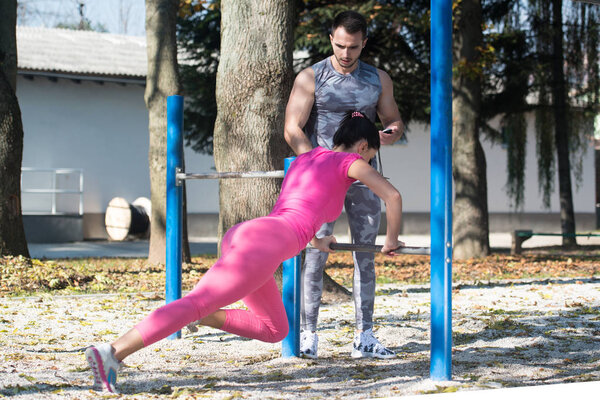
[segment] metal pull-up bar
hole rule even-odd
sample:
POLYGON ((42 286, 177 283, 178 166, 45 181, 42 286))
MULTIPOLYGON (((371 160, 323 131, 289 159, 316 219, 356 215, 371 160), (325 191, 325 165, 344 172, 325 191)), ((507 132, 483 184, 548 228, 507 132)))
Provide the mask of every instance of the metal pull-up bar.
POLYGON ((223 179, 246 178, 284 178, 284 170, 277 170, 275 171, 259 171, 237 172, 226 172, 204 173, 190 173, 188 174, 178 171, 176 175, 177 183, 179 186, 183 180, 191 180, 198 179, 196 180, 209 179, 223 179))
MULTIPOLYGON (((384 246, 380 245, 361 244, 341 243, 331 243, 329 247, 331 250, 340 251, 366 252, 375 253, 381 252, 384 246)), ((393 250, 396 254, 430 255, 430 247, 420 247, 404 246, 400 246, 393 250)), ((309 244, 306 248, 310 248, 314 247, 309 244)))
MULTIPOLYGON (((435 380, 451 380, 451 264, 452 257, 451 228, 452 203, 451 170, 451 0, 432 0, 431 24, 432 28, 431 97, 431 249, 404 247, 395 251, 406 254, 431 254, 431 357, 430 366, 431 378, 435 380)), ((167 100, 167 166, 166 267, 166 303, 181 299, 181 284, 183 195, 182 181, 189 179, 266 178, 280 178, 285 175, 280 171, 229 172, 225 173, 185 174, 183 170, 183 96, 169 96, 167 100)), ((282 293, 291 333, 282 342, 282 356, 299 356, 300 274, 300 255, 284 261, 282 293)), ((381 251, 381 246, 362 246, 347 244, 335 244, 331 247, 337 250, 368 251, 372 252, 381 251)), ((285 160, 286 171, 292 161, 292 157, 285 160)), ((181 337, 181 332, 170 335, 171 339, 181 337)))
MULTIPOLYGON (((329 247, 333 250, 349 251, 360 252, 367 252, 378 253, 383 249, 383 245, 354 244, 343 243, 332 243, 329 247)), ((422 247, 400 246, 393 250, 396 254, 401 254, 430 255, 430 247, 422 247)))
POLYGON ((452 0, 430 0, 431 18, 430 50, 431 64, 430 88, 431 108, 430 141, 431 145, 430 218, 431 250, 431 328, 430 379, 440 381, 451 380, 452 320, 452 112, 452 0))

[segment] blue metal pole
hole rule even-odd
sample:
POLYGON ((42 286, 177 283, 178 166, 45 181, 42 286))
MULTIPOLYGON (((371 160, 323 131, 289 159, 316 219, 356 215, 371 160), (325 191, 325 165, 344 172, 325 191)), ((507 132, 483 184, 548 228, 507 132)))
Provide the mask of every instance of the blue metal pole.
POLYGON ((431 0, 431 217, 431 346, 430 375, 432 380, 451 380, 452 318, 451 312, 452 266, 452 88, 452 0, 431 0))
MULTIPOLYGON (((287 316, 289 328, 288 334, 282 342, 282 357, 300 357, 299 347, 300 341, 300 321, 301 289, 301 254, 298 255, 283 262, 282 285, 282 297, 287 316)), ((285 173, 287 173, 288 169, 295 157, 290 157, 285 159, 285 173)))
MULTIPOLYGON (((167 141, 166 214, 166 304, 181 298, 181 279, 182 245, 183 187, 176 181, 176 173, 182 169, 183 151, 183 96, 173 95, 167 98, 167 141)), ((169 335, 169 339, 176 339, 181 338, 181 331, 169 335)))

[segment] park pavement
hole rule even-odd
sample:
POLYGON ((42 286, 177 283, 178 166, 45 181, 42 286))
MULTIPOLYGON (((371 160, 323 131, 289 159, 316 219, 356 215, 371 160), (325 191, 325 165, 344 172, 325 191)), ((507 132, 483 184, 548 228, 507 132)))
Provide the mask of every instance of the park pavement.
MULTIPOLYGON (((148 240, 116 241, 92 240, 87 241, 64 243, 29 243, 29 249, 31 257, 41 259, 86 258, 99 257, 142 258, 148 256, 148 240)), ((190 237, 190 250, 192 255, 217 254, 217 237, 190 237)), ((535 236, 523 243, 523 249, 547 246, 557 246, 561 244, 561 237, 535 236)), ((490 245, 494 250, 503 251, 509 251, 511 246, 511 233, 490 233, 490 245)), ((426 235, 403 235, 399 237, 408 246, 430 246, 430 237, 426 235)), ((577 240, 580 245, 600 245, 600 237, 579 237, 577 240)), ((338 242, 348 242, 349 238, 343 235, 337 237, 338 242)), ((377 240, 377 244, 383 244, 385 237, 380 235, 377 240)))
MULTIPOLYGON (((94 257, 107 257, 140 258, 148 256, 149 240, 112 241, 100 240, 86 241, 63 243, 29 243, 29 249, 31 257, 39 259, 89 258, 94 257)), ((217 237, 190 237, 190 251, 192 255, 217 254, 217 237)), ((430 246, 430 236, 422 235, 412 235, 399 238, 409 246, 430 246)), ((494 235, 493 243, 500 246, 510 248, 510 234, 504 235, 494 235)), ((350 241, 346 235, 336 236, 339 243, 350 241)), ((377 238, 377 243, 382 244, 385 239, 384 235, 377 238)))

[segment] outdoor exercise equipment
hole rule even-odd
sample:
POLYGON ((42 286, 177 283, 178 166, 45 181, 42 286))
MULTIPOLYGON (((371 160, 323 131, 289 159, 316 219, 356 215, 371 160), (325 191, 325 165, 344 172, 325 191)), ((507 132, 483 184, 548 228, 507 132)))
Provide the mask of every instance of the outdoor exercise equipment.
POLYGON ((452 151, 452 20, 452 0, 431 0, 431 32, 430 36, 431 58, 430 96, 431 100, 431 142, 430 215, 431 252, 431 337, 430 360, 430 376, 432 380, 442 381, 451 379, 452 322, 452 151))
MULTIPOLYGON (((262 178, 284 178, 284 171, 219 172, 215 173, 196 173, 186 174, 183 170, 183 96, 174 95, 167 98, 167 167, 166 192, 167 196, 166 207, 166 300, 167 304, 181 298, 182 237, 183 229, 183 188, 182 184, 183 180, 204 179, 262 178)), ((181 332, 179 331, 169 336, 169 339, 176 339, 181 337, 181 332)), ((292 297, 291 301, 298 300, 297 312, 299 316, 299 294, 297 299, 292 297)), ((299 277, 297 281, 292 281, 291 285, 297 285, 299 290, 299 277)), ((298 277, 300 265, 298 260, 296 268, 298 277)), ((286 171, 290 162, 286 158, 286 171)), ((287 310, 289 323, 291 310, 287 310)), ((284 275, 284 288, 286 285, 286 279, 284 275)), ((299 342, 299 333, 296 342, 299 342)), ((296 314, 295 308, 292 313, 296 314)))
MULTIPOLYGON (((209 173, 185 173, 182 168, 183 143, 182 139, 183 129, 183 96, 170 96, 167 101, 168 126, 167 131, 167 210, 166 283, 166 303, 178 300, 181 296, 181 256, 182 234, 182 184, 183 180, 202 179, 259 178, 283 178, 295 157, 285 158, 285 169, 281 171, 223 172, 209 173)), ((290 328, 288 336, 282 341, 282 357, 299 356, 301 285, 301 259, 300 254, 283 262, 282 297, 290 328)), ((364 245, 344 243, 333 243, 330 248, 341 251, 380 252, 383 246, 377 245, 364 245)), ((430 249, 426 247, 406 247, 402 246, 394 251, 404 254, 430 254, 430 249)), ((181 338, 181 331, 170 336, 170 339, 181 338)))
MULTIPOLYGON (((368 252, 377 253, 382 251, 383 245, 354 244, 344 243, 332 243, 329 247, 333 250, 347 251, 360 252, 368 252)), ((430 253, 430 247, 421 247, 401 246, 394 249, 394 252, 398 254, 406 254, 429 255, 430 253)))
MULTIPOLYGON (((340 251, 365 252, 377 253, 384 249, 382 245, 357 244, 345 243, 333 243, 329 246, 331 250, 340 251)), ((396 254, 405 254, 426 255, 430 255, 430 247, 422 247, 400 246, 393 250, 396 254)), ((314 247, 309 244, 307 248, 314 247)))
MULTIPOLYGON (((452 177, 451 173, 452 159, 452 111, 451 107, 452 35, 452 0, 431 0, 431 196, 430 200, 431 262, 431 332, 430 378, 438 381, 451 380, 451 342, 452 246, 452 177)), ((181 179, 219 179, 231 177, 238 178, 242 175, 231 176, 227 173, 205 174, 185 174, 182 169, 183 137, 183 96, 170 96, 167 100, 167 243, 166 249, 167 263, 166 301, 171 302, 181 297, 182 188, 181 179)), ((282 356, 299 356, 300 261, 301 257, 297 256, 283 263, 283 299, 291 331, 283 342, 282 356)), ((257 172, 257 176, 253 172, 251 177, 270 177, 257 172)), ((286 170, 291 162, 289 158, 286 162, 286 170)), ((179 332, 169 338, 180 337, 179 332)))

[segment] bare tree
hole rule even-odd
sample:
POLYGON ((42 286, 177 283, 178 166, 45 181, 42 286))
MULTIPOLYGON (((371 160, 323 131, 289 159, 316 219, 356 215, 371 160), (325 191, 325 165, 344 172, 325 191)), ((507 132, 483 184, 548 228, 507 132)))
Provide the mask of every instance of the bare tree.
MULTIPOLYGON (((293 82, 292 56, 294 19, 293 2, 281 0, 266 1, 254 0, 245 1, 223 0, 221 4, 221 59, 218 67, 216 96, 218 109, 214 135, 214 154, 217 171, 249 171, 256 170, 269 171, 283 168, 283 158, 290 152, 283 138, 284 115, 286 102, 293 82)), ((241 221, 268 214, 278 195, 281 181, 272 179, 240 180, 236 179, 220 181, 220 201, 219 238, 233 225, 241 221)))
POLYGON ((0 5, 0 175, 0 255, 21 255, 29 257, 28 249, 22 221, 20 184, 21 168, 23 149, 23 129, 20 109, 16 95, 17 56, 16 43, 16 25, 17 5, 16 0, 1 0, 0 5))
POLYGON ((489 254, 489 235, 487 193, 486 166, 485 154, 479 140, 480 122, 482 69, 479 58, 483 42, 481 0, 462 0, 454 10, 454 64, 457 70, 453 76, 453 175, 455 186, 455 198, 453 216, 454 255, 458 259, 485 257, 489 254))
POLYGON ((166 233, 166 137, 167 127, 166 100, 168 96, 178 94, 180 89, 177 64, 176 25, 176 19, 179 0, 146 0, 146 27, 148 66, 146 84, 145 99, 149 114, 149 160, 152 212, 150 217, 151 227, 148 261, 152 263, 165 263, 166 233))
POLYGON ((562 0, 552 0, 552 50, 553 54, 552 61, 552 88, 554 123, 555 128, 554 135, 558 164, 559 186, 561 232, 565 235, 562 239, 563 246, 569 247, 577 245, 575 235, 575 218, 572 191, 571 174, 571 166, 569 154, 569 120, 567 114, 567 92, 564 69, 563 22, 562 12, 563 4, 562 0))

